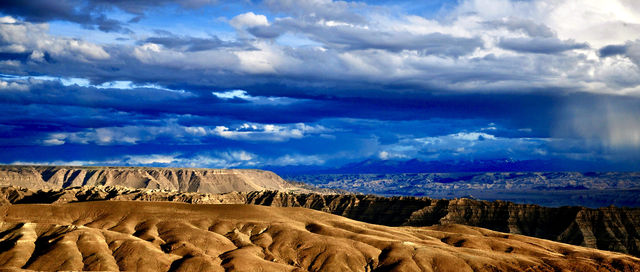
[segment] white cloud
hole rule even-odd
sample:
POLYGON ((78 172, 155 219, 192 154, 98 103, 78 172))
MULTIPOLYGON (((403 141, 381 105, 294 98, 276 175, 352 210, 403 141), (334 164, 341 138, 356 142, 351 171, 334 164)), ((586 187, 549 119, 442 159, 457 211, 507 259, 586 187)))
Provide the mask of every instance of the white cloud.
MULTIPOLYGON (((632 1, 589 1, 567 0, 563 1, 541 0, 533 1, 471 0, 463 1, 454 10, 429 19, 392 9, 355 2, 331 1, 273 1, 264 3, 274 11, 282 13, 284 17, 268 20, 266 16, 249 12, 234 17, 228 22, 242 29, 280 27, 277 31, 313 41, 314 47, 296 46, 278 42, 286 39, 266 39, 239 37, 221 48, 192 52, 141 41, 125 46, 103 45, 49 34, 47 24, 24 23, 10 17, 0 19, 0 37, 6 44, 2 51, 29 53, 31 62, 44 61, 45 52, 55 57, 66 57, 89 62, 98 67, 112 67, 116 76, 136 78, 120 82, 155 82, 163 81, 188 82, 204 86, 228 86, 248 89, 253 84, 262 84, 274 76, 283 84, 314 95, 356 96, 367 95, 336 91, 344 82, 384 89, 386 84, 404 84, 419 93, 425 90, 476 92, 527 92, 544 89, 640 95, 640 71, 632 61, 623 57, 599 58, 596 51, 602 46, 610 44, 625 44, 627 40, 636 38, 640 24, 637 4, 632 1), (502 41, 517 41, 521 51, 507 50, 499 46, 502 41), (141 71, 145 68, 152 68, 153 72, 131 75, 130 71, 141 71), (556 47, 543 56, 530 53, 556 47), (521 48, 533 41, 538 43, 539 48, 521 48), (470 43, 453 51, 458 40, 470 43)), ((251 96, 239 90, 213 93, 247 100, 256 103, 273 99, 251 96)), ((103 69, 97 72, 86 71, 84 78, 99 79, 106 74, 103 69)), ((637 50, 630 47, 628 57, 634 61, 637 50)), ((31 69, 40 70, 35 64, 31 69)), ((47 63, 43 67, 55 67, 47 63)))
POLYGON ((381 148, 389 148, 386 150, 382 150, 377 153, 377 157, 381 160, 399 160, 397 159, 404 160, 412 158, 407 155, 407 154, 412 152, 409 149, 412 147, 396 145, 395 146, 391 145, 392 146, 385 146, 381 148))
POLYGON ((427 160, 468 159, 502 158, 523 159, 531 159, 531 150, 540 150, 535 156, 545 156, 549 139, 541 138, 505 138, 481 132, 461 132, 446 135, 429 137, 420 137, 404 136, 396 143, 379 146, 380 151, 377 156, 382 159, 394 159, 419 158, 427 160))
POLYGON ((210 168, 258 168, 264 166, 308 165, 320 165, 326 162, 321 156, 313 155, 289 154, 272 158, 263 158, 253 153, 242 150, 229 150, 227 151, 218 151, 199 154, 188 157, 181 153, 163 154, 127 155, 101 160, 51 161, 15 161, 10 163, 16 165, 62 165, 85 166, 99 165, 106 166, 164 166, 210 168))
POLYGON ((4 17, 0 17, 0 23, 3 24, 12 24, 17 23, 17 20, 14 18, 10 16, 2 16, 4 17))
POLYGON ((362 15, 354 11, 358 9, 365 8, 366 4, 359 2, 336 1, 330 0, 268 0, 264 3, 272 10, 278 12, 284 12, 288 14, 293 14, 306 20, 323 22, 328 21, 339 24, 345 24, 343 23, 354 24, 363 23, 365 20, 362 15))
POLYGON ((70 161, 57 160, 53 161, 14 161, 9 164, 14 165, 40 165, 63 166, 79 166, 100 165, 107 165, 107 163, 98 161, 88 161, 78 160, 70 161))
POLYGON ((36 24, 25 22, 20 22, 13 18, 9 17, 4 17, 0 22, 0 41, 7 46, 0 46, 0 51, 19 53, 26 52, 30 52, 32 60, 41 61, 45 51, 57 57, 62 57, 76 60, 86 62, 90 60, 104 60, 110 58, 110 55, 106 52, 102 46, 82 40, 52 36, 48 34, 49 26, 47 23, 36 24))
POLYGON ((243 150, 230 150, 232 151, 220 152, 214 152, 210 154, 203 154, 188 158, 181 158, 175 162, 176 165, 186 165, 190 167, 224 168, 252 167, 261 163, 257 155, 243 150))
POLYGON ((206 69, 234 70, 238 63, 238 59, 233 53, 226 49, 216 49, 191 52, 183 51, 176 49, 165 48, 158 44, 150 43, 147 43, 134 47, 131 52, 131 56, 144 64, 153 65, 165 68, 169 68, 183 70, 206 69))
POLYGON ((131 155, 125 156, 123 161, 127 163, 127 164, 138 165, 163 164, 168 164, 173 163, 178 161, 177 156, 179 155, 170 155, 153 154, 149 155, 131 155))
POLYGON ((261 105, 285 105, 292 104, 298 102, 304 101, 304 99, 291 98, 285 97, 274 97, 256 96, 252 96, 248 94, 245 90, 230 90, 228 91, 216 91, 212 92, 213 95, 221 99, 226 99, 224 100, 233 99, 240 99, 244 100, 249 101, 254 104, 261 105))
MULTIPOLYGON (((286 16, 269 21, 265 15, 248 12, 239 15, 228 21, 241 32, 251 28, 271 29, 275 36, 287 35, 310 41, 300 46, 289 44, 286 39, 238 37, 227 46, 194 52, 143 41, 118 48, 48 34, 48 25, 25 23, 5 16, 0 23, 0 38, 7 44, 1 50, 8 52, 29 52, 33 62, 43 62, 46 52, 55 57, 65 57, 127 70, 110 57, 112 52, 122 59, 131 57, 148 67, 164 72, 136 76, 155 82, 171 77, 190 82, 190 73, 181 74, 173 71, 193 71, 204 84, 218 85, 228 75, 274 75, 296 83, 334 86, 334 80, 349 78, 351 82, 377 85, 404 82, 413 86, 440 90, 508 92, 550 88, 612 93, 624 88, 626 94, 638 94, 640 72, 629 68, 629 62, 602 61, 597 55, 597 49, 608 44, 623 44, 639 32, 640 22, 637 5, 629 1, 584 2, 576 0, 555 1, 549 0, 525 1, 490 0, 463 0, 457 8, 433 19, 403 13, 393 9, 356 2, 330 1, 293 1, 276 0, 265 3, 267 7, 286 16), (500 41, 511 41, 509 48, 519 48, 521 52, 500 48, 500 41), (546 51, 555 56, 533 56, 529 53, 546 51)), ((332 92, 332 88, 326 88, 321 92, 332 92)), ((237 82, 225 83, 232 87, 237 82)))
POLYGON ((493 140, 497 138, 493 135, 487 134, 488 133, 472 132, 468 133, 464 132, 460 132, 458 133, 449 135, 447 136, 453 138, 451 139, 456 139, 470 141, 489 140, 493 140))
POLYGON ((212 92, 212 94, 222 99, 231 99, 238 98, 248 100, 252 98, 252 97, 248 95, 246 91, 242 90, 230 90, 232 91, 218 92, 212 92))
POLYGON ((30 60, 38 62, 43 62, 45 61, 44 57, 45 57, 44 53, 38 50, 34 50, 30 55, 29 58, 30 60))
POLYGON ((289 54, 280 47, 263 41, 257 41, 252 44, 256 50, 247 50, 235 51, 234 54, 238 59, 240 64, 238 68, 243 72, 251 74, 275 74, 282 68, 286 69, 301 64, 301 60, 297 59, 289 54))
POLYGON ((281 166, 294 165, 321 165, 325 163, 325 160, 321 156, 315 155, 304 155, 296 154, 290 155, 288 154, 274 159, 268 160, 263 165, 281 166))
POLYGON ((530 20, 551 29, 561 39, 573 39, 579 42, 586 42, 597 48, 613 43, 623 43, 631 37, 635 37, 640 29, 640 8, 636 1, 630 0, 594 1, 572 0, 565 0, 561 1, 553 0, 519 1, 497 0, 465 0, 457 7, 451 15, 457 24, 463 18, 474 17, 478 20, 503 20, 507 18, 518 20, 530 20))
POLYGON ((47 139, 43 141, 43 144, 48 146, 53 145, 60 145, 65 144, 64 137, 58 138, 53 137, 48 139, 47 139))
POLYGON ((48 134, 47 138, 40 141, 42 145, 61 145, 66 143, 108 145, 133 145, 155 141, 163 138, 178 142, 197 144, 207 137, 221 137, 234 140, 245 141, 266 141, 281 142, 293 139, 299 139, 311 135, 322 135, 333 131, 321 125, 308 125, 303 123, 276 125, 272 124, 244 123, 230 127, 222 125, 213 127, 201 126, 183 126, 171 121, 163 126, 132 126, 92 128, 77 132, 58 132, 48 134))
POLYGON ((29 91, 29 86, 28 84, 24 84, 17 82, 6 81, 0 80, 0 91, 7 90, 29 91))
POLYGON ((389 153, 386 151, 380 151, 378 155, 378 156, 381 160, 385 160, 389 159, 389 153))
POLYGON ((77 132, 70 132, 52 133, 47 136, 49 137, 41 142, 46 145, 58 145, 66 143, 108 145, 133 145, 146 142, 154 141, 159 138, 166 137, 178 142, 183 141, 193 143, 198 143, 201 137, 207 135, 204 128, 200 127, 193 127, 181 126, 171 122, 164 126, 133 126, 93 128, 77 132))
POLYGON ((268 19, 265 15, 257 14, 250 12, 240 14, 231 19, 229 23, 233 26, 239 29, 248 27, 261 26, 265 26, 269 25, 268 19))
POLYGON ((312 134, 323 134, 331 131, 331 130, 320 125, 311 126, 303 123, 299 123, 291 125, 258 124, 258 123, 245 123, 234 128, 230 128, 225 126, 218 126, 211 130, 212 133, 221 137, 236 140, 261 141, 286 141, 292 139, 299 139, 312 134))
POLYGON ((116 166, 164 166, 187 167, 224 168, 251 167, 260 163, 256 155, 242 150, 236 150, 224 152, 216 152, 206 155, 198 155, 191 157, 184 157, 181 153, 168 154, 123 155, 124 156, 101 160, 87 160, 63 161, 59 160, 53 161, 15 161, 10 164, 17 165, 60 165, 83 166, 107 166, 111 165, 116 166))

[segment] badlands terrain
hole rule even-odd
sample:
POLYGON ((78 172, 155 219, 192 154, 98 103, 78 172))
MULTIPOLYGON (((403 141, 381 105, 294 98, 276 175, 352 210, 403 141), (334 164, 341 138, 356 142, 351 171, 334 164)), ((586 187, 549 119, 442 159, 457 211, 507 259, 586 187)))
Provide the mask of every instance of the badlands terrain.
POLYGON ((640 271, 639 246, 639 209, 611 207, 598 209, 575 207, 552 208, 499 201, 490 202, 467 199, 439 200, 422 197, 388 197, 348 194, 322 194, 309 192, 311 187, 289 184, 271 172, 255 170, 223 170, 201 169, 46 167, 2 166, 0 180, 5 187, 0 188, 0 267, 4 269, 52 270, 229 271, 579 271, 640 271))
POLYGON ((213 271, 497 271, 559 271, 564 269, 572 271, 636 271, 640 269, 640 259, 627 255, 565 244, 460 225, 451 225, 427 227, 389 227, 364 223, 310 209, 221 204, 190 204, 159 202, 103 201, 56 204, 20 204, 3 206, 0 264, 3 268, 18 268, 38 270, 213 271))
POLYGON ((218 193, 268 190, 288 191, 301 189, 285 181, 273 172, 249 169, 213 169, 179 168, 119 167, 76 167, 54 166, 24 166, 0 165, 0 186, 19 186, 34 189, 56 189, 77 186, 114 185, 135 188, 162 189, 187 192, 218 193))
POLYGON ((471 197, 486 200, 500 200, 556 207, 563 206, 582 206, 595 208, 604 207, 611 205, 633 207, 640 207, 640 172, 479 172, 477 173, 394 173, 372 174, 324 174, 302 175, 288 175, 282 176, 287 180, 301 182, 322 188, 341 189, 346 191, 387 196, 401 195, 410 196, 428 196, 434 198, 442 198, 471 197))
POLYGON ((486 228, 493 230, 536 237, 577 245, 625 253, 640 257, 640 209, 610 207, 595 209, 580 207, 568 207, 552 208, 499 201, 490 202, 466 199, 438 200, 422 197, 382 197, 369 195, 300 193, 292 193, 272 191, 237 192, 222 194, 210 194, 104 186, 95 187, 78 187, 55 190, 35 191, 22 188, 8 187, 0 188, 0 203, 9 204, 30 204, 34 203, 53 204, 106 200, 117 201, 166 201, 196 204, 250 204, 280 207, 302 207, 326 212, 360 221, 390 226, 425 226, 455 224, 462 224, 486 228))

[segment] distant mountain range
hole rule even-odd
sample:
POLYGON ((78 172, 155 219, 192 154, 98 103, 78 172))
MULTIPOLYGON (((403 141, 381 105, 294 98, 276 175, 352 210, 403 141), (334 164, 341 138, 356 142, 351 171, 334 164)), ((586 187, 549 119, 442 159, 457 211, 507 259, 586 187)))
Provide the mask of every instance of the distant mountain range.
POLYGON ((542 171, 577 171, 581 172, 592 171, 628 171, 631 169, 617 169, 616 166, 605 162, 591 162, 571 160, 522 160, 504 159, 482 160, 452 160, 426 161, 418 159, 402 160, 392 160, 369 159, 362 161, 348 164, 338 167, 306 166, 286 166, 282 167, 268 166, 263 168, 273 171, 280 175, 297 174, 353 174, 376 173, 426 173, 430 172, 437 173, 468 172, 519 172, 542 171))

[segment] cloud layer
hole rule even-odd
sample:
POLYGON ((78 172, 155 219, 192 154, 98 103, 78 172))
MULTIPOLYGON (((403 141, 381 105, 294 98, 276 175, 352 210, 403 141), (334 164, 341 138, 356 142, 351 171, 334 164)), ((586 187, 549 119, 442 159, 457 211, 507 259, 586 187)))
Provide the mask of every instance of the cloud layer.
POLYGON ((0 8, 0 76, 0 162, 76 162, 116 164, 161 164, 222 167, 258 167, 266 165, 336 165, 368 158, 395 159, 499 159, 584 160, 636 165, 640 158, 640 98, 640 6, 631 1, 588 2, 575 0, 551 1, 468 0, 422 9, 412 2, 380 3, 320 0, 306 1, 268 0, 257 3, 224 3, 213 1, 121 1, 10 1, 0 8))

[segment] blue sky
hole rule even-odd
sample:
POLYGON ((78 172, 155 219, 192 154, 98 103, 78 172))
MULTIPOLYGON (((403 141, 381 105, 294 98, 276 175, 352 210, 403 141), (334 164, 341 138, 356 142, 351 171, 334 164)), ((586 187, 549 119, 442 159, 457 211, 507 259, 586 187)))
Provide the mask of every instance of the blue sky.
POLYGON ((32 1, 5 1, 0 8, 0 163, 38 164, 187 166, 192 167, 276 167, 298 165, 336 166, 368 159, 395 160, 546 160, 565 163, 568 170, 577 162, 601 163, 616 169, 640 170, 640 4, 630 0, 607 1, 553 0, 366 1, 362 2, 317 0, 215 1, 203 0, 171 1, 36 0, 32 1))

